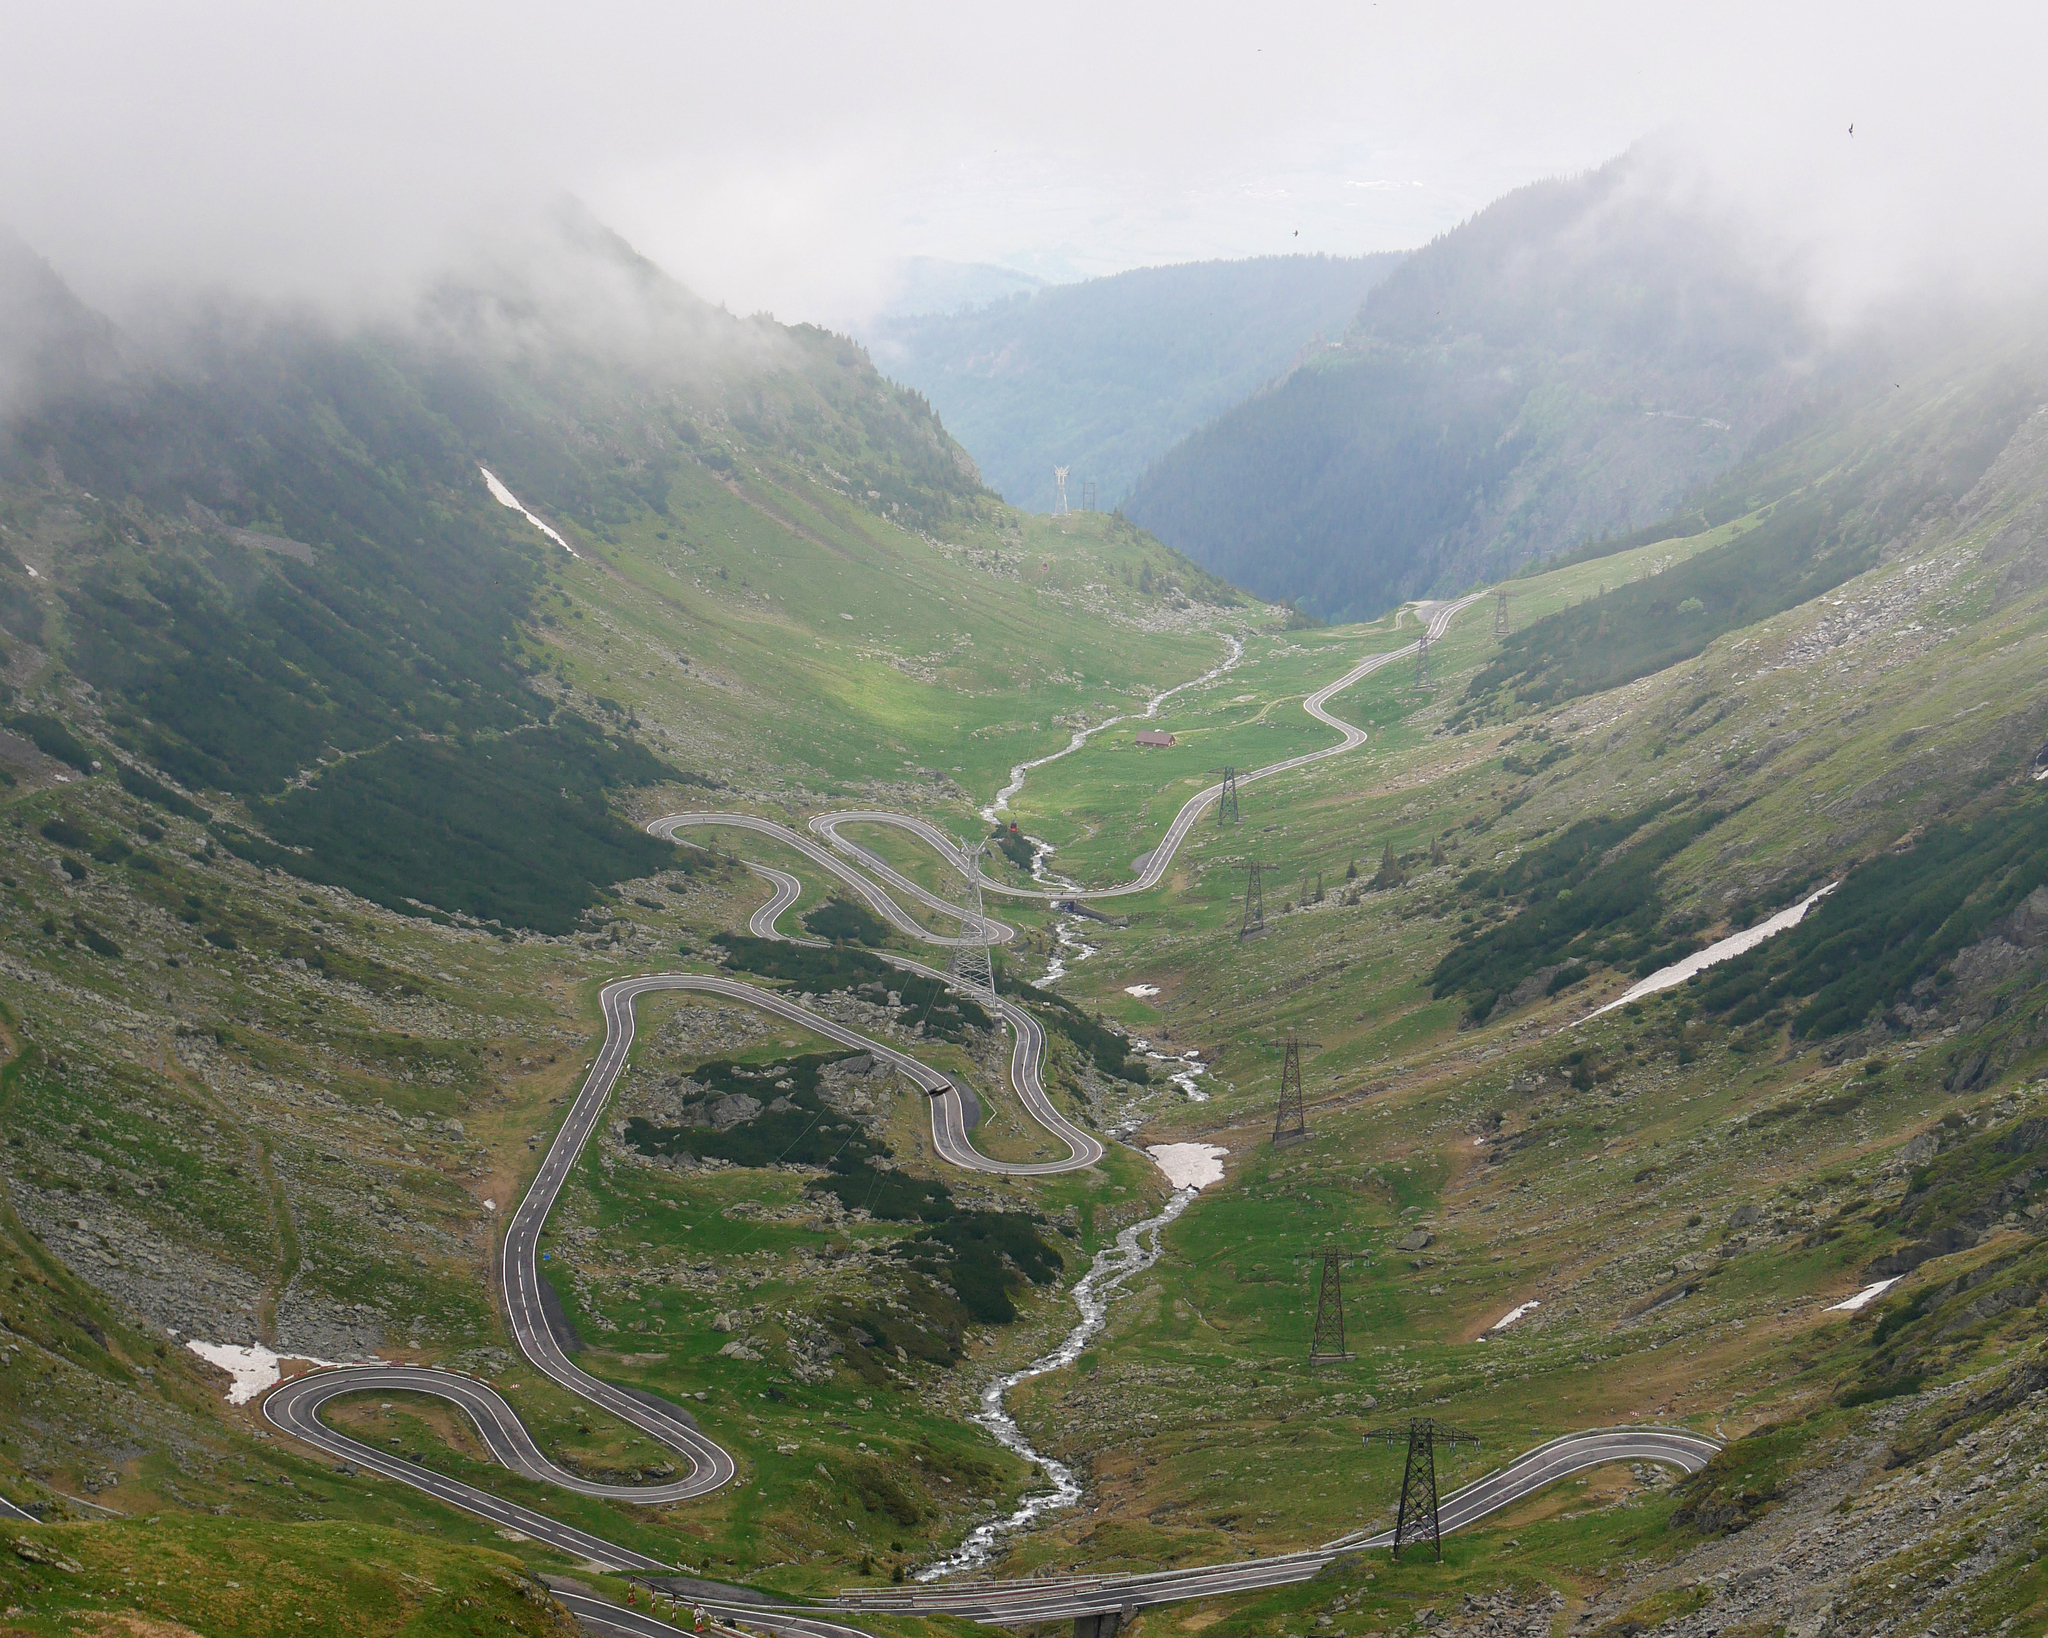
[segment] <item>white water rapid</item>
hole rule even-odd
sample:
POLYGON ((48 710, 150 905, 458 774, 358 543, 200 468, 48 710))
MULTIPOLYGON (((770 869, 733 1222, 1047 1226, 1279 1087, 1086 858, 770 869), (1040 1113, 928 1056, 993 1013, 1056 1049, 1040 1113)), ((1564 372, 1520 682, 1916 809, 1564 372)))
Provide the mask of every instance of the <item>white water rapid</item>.
POLYGON ((1098 1252, 1088 1273, 1073 1287, 1073 1299, 1082 1317, 1057 1348, 1020 1370, 994 1379, 981 1394, 981 1410, 973 1419, 1006 1448, 1043 1471, 1053 1488, 1026 1496, 1011 1513, 978 1526, 953 1553, 915 1573, 915 1580, 926 1583, 986 1564, 998 1539, 1031 1525, 1046 1514, 1076 1504, 1083 1490, 1071 1469, 1033 1448, 1003 1405, 1008 1391, 1025 1381, 1071 1365, 1105 1323, 1110 1295, 1130 1276, 1152 1265, 1160 1254, 1162 1233, 1196 1197, 1198 1187, 1181 1188, 1158 1215, 1122 1229, 1114 1245, 1098 1252))

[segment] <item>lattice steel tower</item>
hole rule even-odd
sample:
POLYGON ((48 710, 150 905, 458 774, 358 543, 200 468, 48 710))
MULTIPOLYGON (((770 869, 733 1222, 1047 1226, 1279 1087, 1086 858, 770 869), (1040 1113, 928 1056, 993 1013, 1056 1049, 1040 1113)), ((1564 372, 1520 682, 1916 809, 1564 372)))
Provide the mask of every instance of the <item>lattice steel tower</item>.
POLYGON ((1439 1508, 1434 1456, 1436 1444, 1480 1444, 1479 1437, 1431 1418, 1413 1418, 1404 1429, 1395 1424, 1370 1430, 1363 1436, 1366 1444, 1382 1438, 1390 1447, 1404 1435, 1408 1443, 1400 1506, 1391 1554, 1398 1561, 1403 1546, 1424 1541, 1432 1545, 1441 1561, 1439 1508))
POLYGON ((1052 516, 1057 517, 1068 515, 1069 509, 1067 501, 1066 484, 1070 468, 1066 466, 1056 466, 1054 470, 1056 494, 1052 516))
POLYGON ((1216 810, 1219 827, 1227 823, 1234 823, 1239 821, 1238 796, 1238 781, 1234 766, 1227 765, 1220 769, 1209 771, 1209 777, 1220 777, 1221 781, 1216 810))
POLYGON ((1508 606, 1508 591, 1504 585, 1497 589, 1493 632, 1494 638, 1503 638, 1510 633, 1508 606))
POLYGON ((1311 1363, 1348 1360, 1356 1357, 1346 1346, 1345 1322, 1341 1276, 1341 1264, 1349 1255, 1332 1246, 1323 1250, 1313 1338, 1309 1355, 1311 1363))
POLYGON ((1418 687, 1424 690, 1429 690, 1431 686, 1430 657, 1431 642, 1426 626, 1416 645, 1418 659, 1417 682, 1418 687))
POLYGON ((1307 1137, 1302 1083, 1301 1054, 1303 1044, 1291 1029, 1285 1045, 1280 1091, 1272 1142, 1274 1146, 1284 1146, 1307 1137))
POLYGON ((988 928, 983 911, 981 888, 981 863, 986 845, 985 836, 976 845, 972 852, 964 855, 965 886, 962 936, 984 941, 956 947, 950 967, 956 977, 979 999, 993 1008, 994 986, 991 959, 987 942, 988 928))
POLYGON ((1267 867, 1258 861, 1247 861, 1246 868, 1248 873, 1244 913, 1239 934, 1240 939, 1266 931, 1263 911, 1262 871, 1267 867))

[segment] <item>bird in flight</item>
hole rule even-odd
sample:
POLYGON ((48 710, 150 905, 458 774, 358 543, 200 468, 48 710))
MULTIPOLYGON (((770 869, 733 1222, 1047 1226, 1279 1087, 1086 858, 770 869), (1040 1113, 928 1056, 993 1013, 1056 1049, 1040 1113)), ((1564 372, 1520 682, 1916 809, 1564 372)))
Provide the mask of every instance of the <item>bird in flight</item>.
POLYGON ((1848 133, 1852 138, 1854 134, 1854 124, 1852 121, 1848 127, 1848 133))

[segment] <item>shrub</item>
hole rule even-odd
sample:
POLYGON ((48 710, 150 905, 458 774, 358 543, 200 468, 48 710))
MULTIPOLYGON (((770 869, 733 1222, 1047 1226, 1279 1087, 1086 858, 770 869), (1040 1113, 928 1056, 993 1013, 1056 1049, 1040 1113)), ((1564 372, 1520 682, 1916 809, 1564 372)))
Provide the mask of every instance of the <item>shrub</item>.
POLYGON ((815 936, 836 943, 855 943, 877 947, 885 941, 888 927, 864 907, 841 897, 835 896, 810 911, 802 918, 803 926, 815 936))
POLYGON ((712 940, 727 965, 765 977, 787 981, 814 993, 853 989, 894 990, 930 1032, 948 1040, 963 1040, 966 1027, 991 1028, 994 1022, 979 1004, 950 990, 942 981, 907 972, 864 950, 844 944, 820 951, 781 940, 758 939, 747 935, 719 933, 712 940))
POLYGON ((330 769, 312 784, 256 808, 279 848, 223 830, 221 840, 252 861, 308 879, 338 885, 403 914, 419 914, 419 902, 549 933, 568 933, 609 882, 644 876, 677 864, 677 850, 617 818, 605 805, 605 792, 627 785, 660 783, 669 770, 639 745, 606 737, 582 719, 559 715, 553 724, 456 745, 405 739, 330 769))
POLYGON ((30 739, 44 754, 69 765, 81 773, 91 773, 95 760, 91 751, 66 725, 56 718, 41 714, 21 713, 8 718, 8 726, 30 739))
POLYGON ((1792 1030, 1801 1037, 1833 1035, 1859 1027, 1872 1013, 1908 997, 1916 980, 1936 974, 1956 951, 1980 938, 2048 877, 2048 798, 2030 791, 1976 815, 1933 823, 1905 853, 1886 852, 1857 866, 1794 927, 1704 978, 1699 1006, 1740 1026, 1783 1004, 1798 1004, 1792 1030))
POLYGON ((176 815, 204 823, 211 815, 196 803, 136 769, 123 764, 117 770, 117 777, 124 790, 140 799, 150 802, 176 815))

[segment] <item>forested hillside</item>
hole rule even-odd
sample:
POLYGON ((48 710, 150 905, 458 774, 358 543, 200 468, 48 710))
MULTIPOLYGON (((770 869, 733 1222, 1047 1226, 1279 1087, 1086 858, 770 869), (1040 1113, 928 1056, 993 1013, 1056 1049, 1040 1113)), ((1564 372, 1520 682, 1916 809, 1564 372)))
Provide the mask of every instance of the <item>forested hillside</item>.
POLYGON ((1757 268, 1730 227, 1672 202, 1648 162, 1630 155, 1586 176, 1522 188, 1409 258, 1368 296, 1355 328, 1304 366, 1176 446, 1145 472, 1127 506, 1132 516, 1219 573, 1329 619, 1367 618, 1404 598, 1513 572, 1530 560, 1605 533, 1625 533, 1665 515, 1818 389, 1822 339, 1794 293, 1757 268))
POLYGON ((1149 268, 1073 285, 1053 286, 948 313, 882 318, 868 332, 879 368, 925 393, 993 486, 1013 504, 1039 512, 1053 506, 1055 465, 1070 466, 1069 503, 1080 504, 1083 482, 1094 482, 1098 507, 1108 511, 1124 498, 1146 465, 1184 435, 1281 374, 1318 341, 1334 341, 1351 325, 1363 297, 1399 263, 1398 255, 1354 257, 1294 256, 1149 268))

